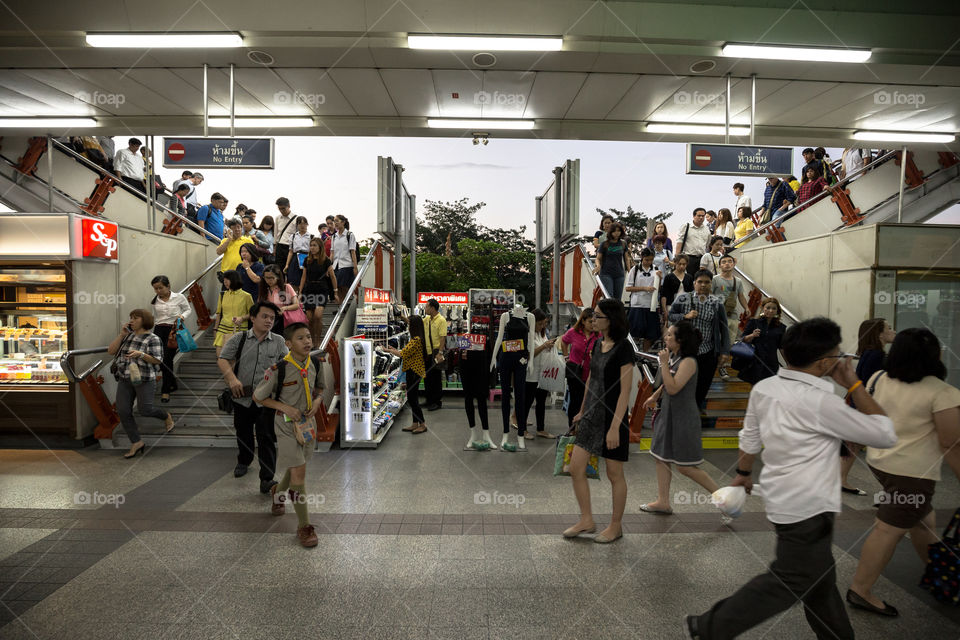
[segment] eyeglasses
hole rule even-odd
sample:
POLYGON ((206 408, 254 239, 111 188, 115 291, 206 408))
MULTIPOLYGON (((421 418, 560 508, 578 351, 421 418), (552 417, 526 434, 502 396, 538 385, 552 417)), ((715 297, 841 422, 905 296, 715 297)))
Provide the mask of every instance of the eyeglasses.
POLYGON ((847 358, 851 358, 857 360, 861 357, 854 354, 842 353, 837 355, 823 356, 822 359, 828 359, 826 358, 834 359, 847 358))

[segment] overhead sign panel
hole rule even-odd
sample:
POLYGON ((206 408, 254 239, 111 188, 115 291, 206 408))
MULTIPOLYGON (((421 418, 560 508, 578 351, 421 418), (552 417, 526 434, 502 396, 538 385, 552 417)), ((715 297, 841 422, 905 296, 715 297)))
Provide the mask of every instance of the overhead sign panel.
POLYGON ((197 169, 204 168, 237 168, 274 169, 274 139, 270 138, 164 138, 163 166, 167 168, 197 169))
POLYGON ((686 174, 697 174, 741 176, 788 176, 793 174, 793 149, 789 147, 764 147, 716 144, 695 144, 691 143, 687 145, 686 164, 686 174))

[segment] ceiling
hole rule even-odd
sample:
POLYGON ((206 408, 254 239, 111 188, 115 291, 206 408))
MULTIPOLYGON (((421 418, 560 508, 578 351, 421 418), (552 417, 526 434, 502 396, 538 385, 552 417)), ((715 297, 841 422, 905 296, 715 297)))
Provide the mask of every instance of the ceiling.
POLYGON ((240 131, 245 134, 437 136, 469 136, 473 131, 427 129, 428 117, 531 118, 537 122, 533 131, 491 132, 491 136, 628 140, 685 140, 688 136, 646 133, 644 122, 724 123, 727 73, 731 74, 730 111, 732 124, 750 124, 751 76, 756 75, 756 143, 761 144, 815 144, 843 146, 856 128, 960 132, 960 4, 943 2, 825 1, 704 0, 672 3, 492 0, 324 2, 292 0, 271 7, 246 0, 168 1, 106 0, 95 13, 84 3, 60 3, 55 12, 37 2, 9 2, 0 12, 0 117, 83 115, 96 117, 99 132, 199 135, 203 132, 203 63, 208 64, 209 114, 229 114, 229 64, 235 64, 235 115, 306 115, 314 118, 313 128, 240 131), (419 51, 406 48, 406 33, 564 35, 564 50, 546 53, 497 53, 493 66, 481 69, 472 59, 474 52, 419 51), (223 50, 129 50, 88 48, 84 32, 204 31, 238 31, 244 38, 244 48, 223 50), (722 58, 719 48, 726 42, 870 48, 874 55, 868 64, 757 61, 722 58), (247 55, 254 50, 270 54, 273 64, 257 64, 247 55), (705 60, 715 68, 698 75, 690 67, 705 60))

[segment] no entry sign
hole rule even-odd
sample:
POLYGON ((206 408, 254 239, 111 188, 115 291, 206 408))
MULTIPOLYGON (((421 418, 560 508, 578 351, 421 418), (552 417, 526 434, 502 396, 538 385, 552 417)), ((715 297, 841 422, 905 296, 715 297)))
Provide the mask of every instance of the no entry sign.
POLYGON ((185 149, 183 145, 179 143, 172 143, 168 146, 166 154, 169 162, 179 162, 183 160, 185 156, 185 149))
POLYGON ((714 144, 687 144, 686 174, 728 175, 735 176, 765 176, 775 175, 785 177, 793 173, 793 149, 789 147, 766 147, 714 144))
POLYGON ((709 167, 712 157, 711 153, 707 150, 703 149, 698 149, 700 150, 695 151, 694 160, 695 164, 700 167, 709 167))
POLYGON ((272 169, 274 162, 274 140, 270 138, 164 138, 164 146, 163 163, 165 167, 196 169, 201 168, 243 168, 272 169))

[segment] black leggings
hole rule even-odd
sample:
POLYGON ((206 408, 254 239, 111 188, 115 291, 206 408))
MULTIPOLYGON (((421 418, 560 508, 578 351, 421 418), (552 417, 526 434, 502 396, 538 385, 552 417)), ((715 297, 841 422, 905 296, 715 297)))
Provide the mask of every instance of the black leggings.
POLYGON ((167 342, 170 332, 174 329, 174 325, 154 325, 154 332, 160 340, 163 347, 163 354, 161 367, 162 375, 161 394, 168 394, 174 391, 178 388, 177 382, 173 370, 173 360, 178 351, 178 348, 168 348, 167 342))
POLYGON ((511 399, 511 378, 512 378, 518 428, 525 428, 526 415, 525 392, 527 364, 519 362, 524 356, 518 352, 501 353, 498 363, 499 374, 501 386, 501 404, 504 430, 505 434, 509 433, 510 425, 511 399))
POLYGON ((698 407, 702 412, 705 408, 706 398, 716 370, 718 361, 718 357, 716 351, 709 351, 696 357, 698 367, 697 376, 697 381, 695 395, 698 407))
POLYGON ((573 428, 573 419, 580 411, 582 406, 585 393, 585 381, 579 377, 568 375, 566 378, 568 387, 570 394, 567 412, 568 418, 568 427, 573 428))
POLYGON ((419 389, 421 377, 411 370, 406 370, 407 401, 411 409, 414 423, 424 423, 424 415, 419 403, 419 389))
POLYGON ((477 412, 479 415, 481 425, 483 430, 489 430, 487 403, 487 397, 484 395, 479 395, 475 397, 469 394, 465 394, 465 409, 470 429, 476 426, 474 411, 474 400, 477 404, 477 412))
MULTIPOLYGON (((527 381, 525 392, 526 397, 524 414, 528 415, 531 407, 536 399, 536 425, 538 431, 545 431, 545 418, 546 402, 549 395, 548 391, 539 388, 537 382, 531 382, 527 381)), ((518 434, 523 435, 526 429, 526 420, 521 424, 518 420, 518 434)))

